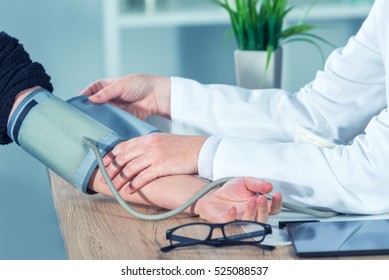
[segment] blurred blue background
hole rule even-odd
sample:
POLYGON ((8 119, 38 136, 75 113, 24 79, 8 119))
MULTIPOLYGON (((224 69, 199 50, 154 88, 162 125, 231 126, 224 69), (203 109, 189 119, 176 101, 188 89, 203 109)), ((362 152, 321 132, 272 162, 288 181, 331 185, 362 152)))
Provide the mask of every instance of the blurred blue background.
MULTIPOLYGON (((64 99, 77 95, 82 89, 95 80, 104 78, 107 72, 105 68, 104 29, 103 15, 105 11, 102 0, 14 0, 10 1, 0 0, 0 29, 19 39, 28 51, 33 60, 41 62, 51 76, 56 95, 64 99)), ((46 168, 13 144, 0 147, 0 259, 66 259, 66 252, 51 195, 46 168)), ((219 24, 186 26, 144 27, 130 28, 120 31, 121 41, 121 64, 120 75, 139 72, 162 75, 193 78, 205 83, 235 83, 234 73, 233 52, 235 46, 234 37, 225 37, 229 25, 227 21, 219 24)), ((322 62, 318 53, 313 47, 299 43, 286 47, 286 56, 284 61, 283 88, 293 91, 314 78, 316 70, 322 67, 322 62)), ((338 46, 344 45, 350 35, 354 34, 362 22, 362 18, 334 19, 330 16, 327 20, 324 16, 313 23, 329 27, 321 29, 317 32, 338 46)), ((126 0, 125 4, 138 5, 139 1, 126 0)), ((332 50, 324 45, 323 50, 327 54, 332 50)), ((328 1, 336 4, 345 1, 328 1)))

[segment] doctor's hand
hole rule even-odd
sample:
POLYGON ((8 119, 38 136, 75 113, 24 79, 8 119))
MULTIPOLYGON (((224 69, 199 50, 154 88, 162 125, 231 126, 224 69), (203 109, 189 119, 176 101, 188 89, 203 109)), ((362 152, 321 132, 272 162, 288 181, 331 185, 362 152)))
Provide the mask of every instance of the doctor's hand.
MULTIPOLYGON (((170 175, 189 174, 198 174, 198 156, 201 148, 207 137, 197 136, 185 136, 162 133, 154 133, 135 138, 120 143, 103 158, 104 165, 106 166, 108 173, 118 191, 123 188, 126 193, 134 193, 148 183, 158 178, 170 175)), ((106 182, 102 179, 102 183, 106 182)))
POLYGON ((171 85, 170 78, 156 76, 137 74, 139 75, 131 75, 119 78, 115 78, 100 80, 93 83, 81 92, 81 95, 88 95, 90 101, 97 104, 108 102, 116 106, 141 119, 144 119, 151 115, 158 115, 166 118, 170 118, 170 95, 171 85))
POLYGON ((282 206, 282 197, 280 193, 274 193, 271 201, 261 194, 266 194, 272 192, 272 186, 270 183, 260 179, 251 177, 239 177, 231 180, 221 187, 210 191, 197 202, 194 209, 194 213, 199 215, 203 219, 207 220, 211 222, 221 223, 238 220, 250 220, 264 223, 268 221, 269 215, 274 215, 280 213, 282 206))

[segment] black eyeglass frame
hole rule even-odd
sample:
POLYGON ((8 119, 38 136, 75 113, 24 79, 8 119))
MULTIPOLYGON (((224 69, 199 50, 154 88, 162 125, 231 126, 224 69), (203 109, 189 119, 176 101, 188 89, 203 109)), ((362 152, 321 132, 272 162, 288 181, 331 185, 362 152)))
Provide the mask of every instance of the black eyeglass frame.
POLYGON ((197 245, 205 245, 215 247, 237 246, 248 245, 256 246, 265 250, 273 250, 276 248, 273 246, 261 244, 267 235, 272 233, 272 229, 270 225, 263 223, 251 221, 242 221, 234 221, 226 223, 222 223, 212 224, 200 222, 184 224, 167 230, 166 233, 166 239, 170 241, 170 245, 162 248, 161 249, 162 252, 167 252, 180 247, 185 247, 197 245), (173 235, 175 231, 184 227, 196 226, 197 225, 202 226, 206 226, 210 228, 209 233, 207 237, 203 239, 196 239, 184 236, 173 235), (248 232, 241 234, 230 236, 226 236, 224 228, 232 224, 254 224, 263 227, 264 232, 258 235, 258 231, 248 232), (213 232, 213 230, 218 228, 221 230, 223 237, 211 239, 213 232), (252 241, 242 241, 241 239, 245 238, 249 238, 258 237, 260 235, 263 239, 252 241), (172 242, 173 240, 181 242, 174 245, 172 242))

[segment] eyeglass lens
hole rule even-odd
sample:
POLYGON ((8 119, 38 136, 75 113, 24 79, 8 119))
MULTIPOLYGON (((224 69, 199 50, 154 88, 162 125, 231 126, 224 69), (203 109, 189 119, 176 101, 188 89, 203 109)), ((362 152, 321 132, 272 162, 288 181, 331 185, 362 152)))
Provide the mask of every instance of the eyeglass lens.
POLYGON ((205 224, 195 224, 191 225, 188 225, 178 228, 172 233, 171 240, 172 245, 176 245, 181 243, 184 242, 187 244, 197 244, 202 242, 206 240, 208 237, 210 233, 211 228, 209 225, 205 224))
POLYGON ((188 244, 198 244, 210 239, 220 241, 227 240, 225 241, 246 242, 262 242, 266 234, 264 226, 255 223, 243 222, 233 222, 221 226, 224 232, 224 236, 220 227, 214 226, 207 224, 196 224, 188 225, 178 228, 172 233, 171 240, 172 245, 177 245, 183 243, 188 244), (242 227, 249 225, 250 225, 250 232, 246 232, 242 227))
POLYGON ((233 222, 235 223, 231 223, 224 225, 224 230, 225 236, 228 241, 249 242, 259 242, 263 241, 264 238, 266 233, 264 226, 259 224, 246 222, 233 222), (241 227, 247 227, 247 225, 250 225, 250 230, 251 231, 247 232, 241 227))

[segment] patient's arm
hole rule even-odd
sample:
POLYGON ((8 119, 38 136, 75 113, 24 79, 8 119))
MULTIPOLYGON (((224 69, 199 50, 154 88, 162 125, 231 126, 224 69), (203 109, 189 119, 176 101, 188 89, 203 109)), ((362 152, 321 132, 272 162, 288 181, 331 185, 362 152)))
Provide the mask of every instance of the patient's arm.
MULTIPOLYGON (((148 205, 155 205, 165 209, 171 209, 176 208, 182 204, 192 196, 196 191, 202 189, 206 184, 206 182, 196 177, 187 175, 174 176, 162 177, 148 184, 146 188, 131 195, 125 188, 122 188, 118 191, 123 199, 130 202, 148 205)), ((112 196, 112 193, 106 184, 99 179, 102 177, 100 170, 96 170, 89 183, 88 187, 96 192, 112 196)), ((193 207, 192 209, 188 209, 184 212, 195 214, 193 207)))
POLYGON ((39 85, 52 93, 53 88, 50 82, 50 77, 40 63, 32 61, 29 55, 17 39, 0 30, 0 144, 7 144, 12 142, 12 140, 7 133, 7 125, 11 109, 16 96, 20 93, 39 85))
MULTIPOLYGON (((248 177, 241 177, 230 181, 223 186, 212 190, 191 207, 185 210, 186 213, 195 214, 206 220, 219 223, 236 220, 253 220, 261 222, 267 222, 269 214, 276 214, 280 212, 282 204, 281 194, 277 193, 273 195, 272 201, 268 201, 264 196, 258 195, 258 193, 270 193, 272 189, 271 183, 256 178, 248 177)), ((156 179, 137 192, 132 194, 123 187, 119 192, 125 201, 149 205, 155 205, 167 209, 174 209, 186 202, 197 192, 204 187, 207 183, 197 177, 189 175, 175 175, 156 179)), ((102 183, 100 171, 96 171, 91 180, 89 186, 92 189, 102 194, 112 195, 107 185, 102 183)))
MULTIPOLYGON (((270 184, 259 179, 244 177, 229 182, 222 187, 213 190, 204 196, 196 203, 191 207, 185 210, 186 213, 195 214, 211 222, 223 222, 232 221, 237 219, 254 220, 262 222, 266 222, 269 214, 275 214, 279 212, 281 208, 282 200, 280 194, 275 194, 272 201, 268 202, 264 196, 259 196, 258 193, 269 193, 272 188, 270 184)), ((121 188, 120 192, 122 197, 127 201, 142 204, 158 206, 167 209, 174 209, 188 201, 191 197, 206 185, 207 183, 197 177, 189 175, 178 175, 174 176, 169 176, 156 179, 134 194, 131 194, 128 188, 121 188)), ((97 168, 87 186, 97 192, 109 195, 112 195, 111 191, 101 178, 102 176, 97 168)), ((12 113, 24 98, 38 87, 34 87, 23 91, 16 96, 11 112, 12 113)))
MULTIPOLYGON (((41 64, 32 61, 28 54, 16 39, 1 31, 0 34, 0 144, 10 143, 11 139, 7 133, 7 128, 11 114, 25 97, 40 86, 51 92, 52 88, 49 77, 41 64)), ((185 212, 196 214, 211 221, 220 222, 238 218, 259 220, 267 216, 268 211, 273 212, 280 208, 280 197, 275 199, 269 210, 265 197, 258 197, 257 192, 266 193, 270 191, 267 184, 259 183, 258 179, 252 181, 243 179, 228 184, 224 187, 214 190, 185 212)), ((158 179, 148 184, 143 190, 133 194, 126 193, 127 187, 121 190, 122 195, 126 200, 138 203, 156 205, 168 209, 172 209, 184 203, 207 183, 193 176, 171 176, 158 179)), ((96 171, 89 184, 89 188, 101 193, 110 194, 107 186, 101 180, 101 173, 96 171)))

